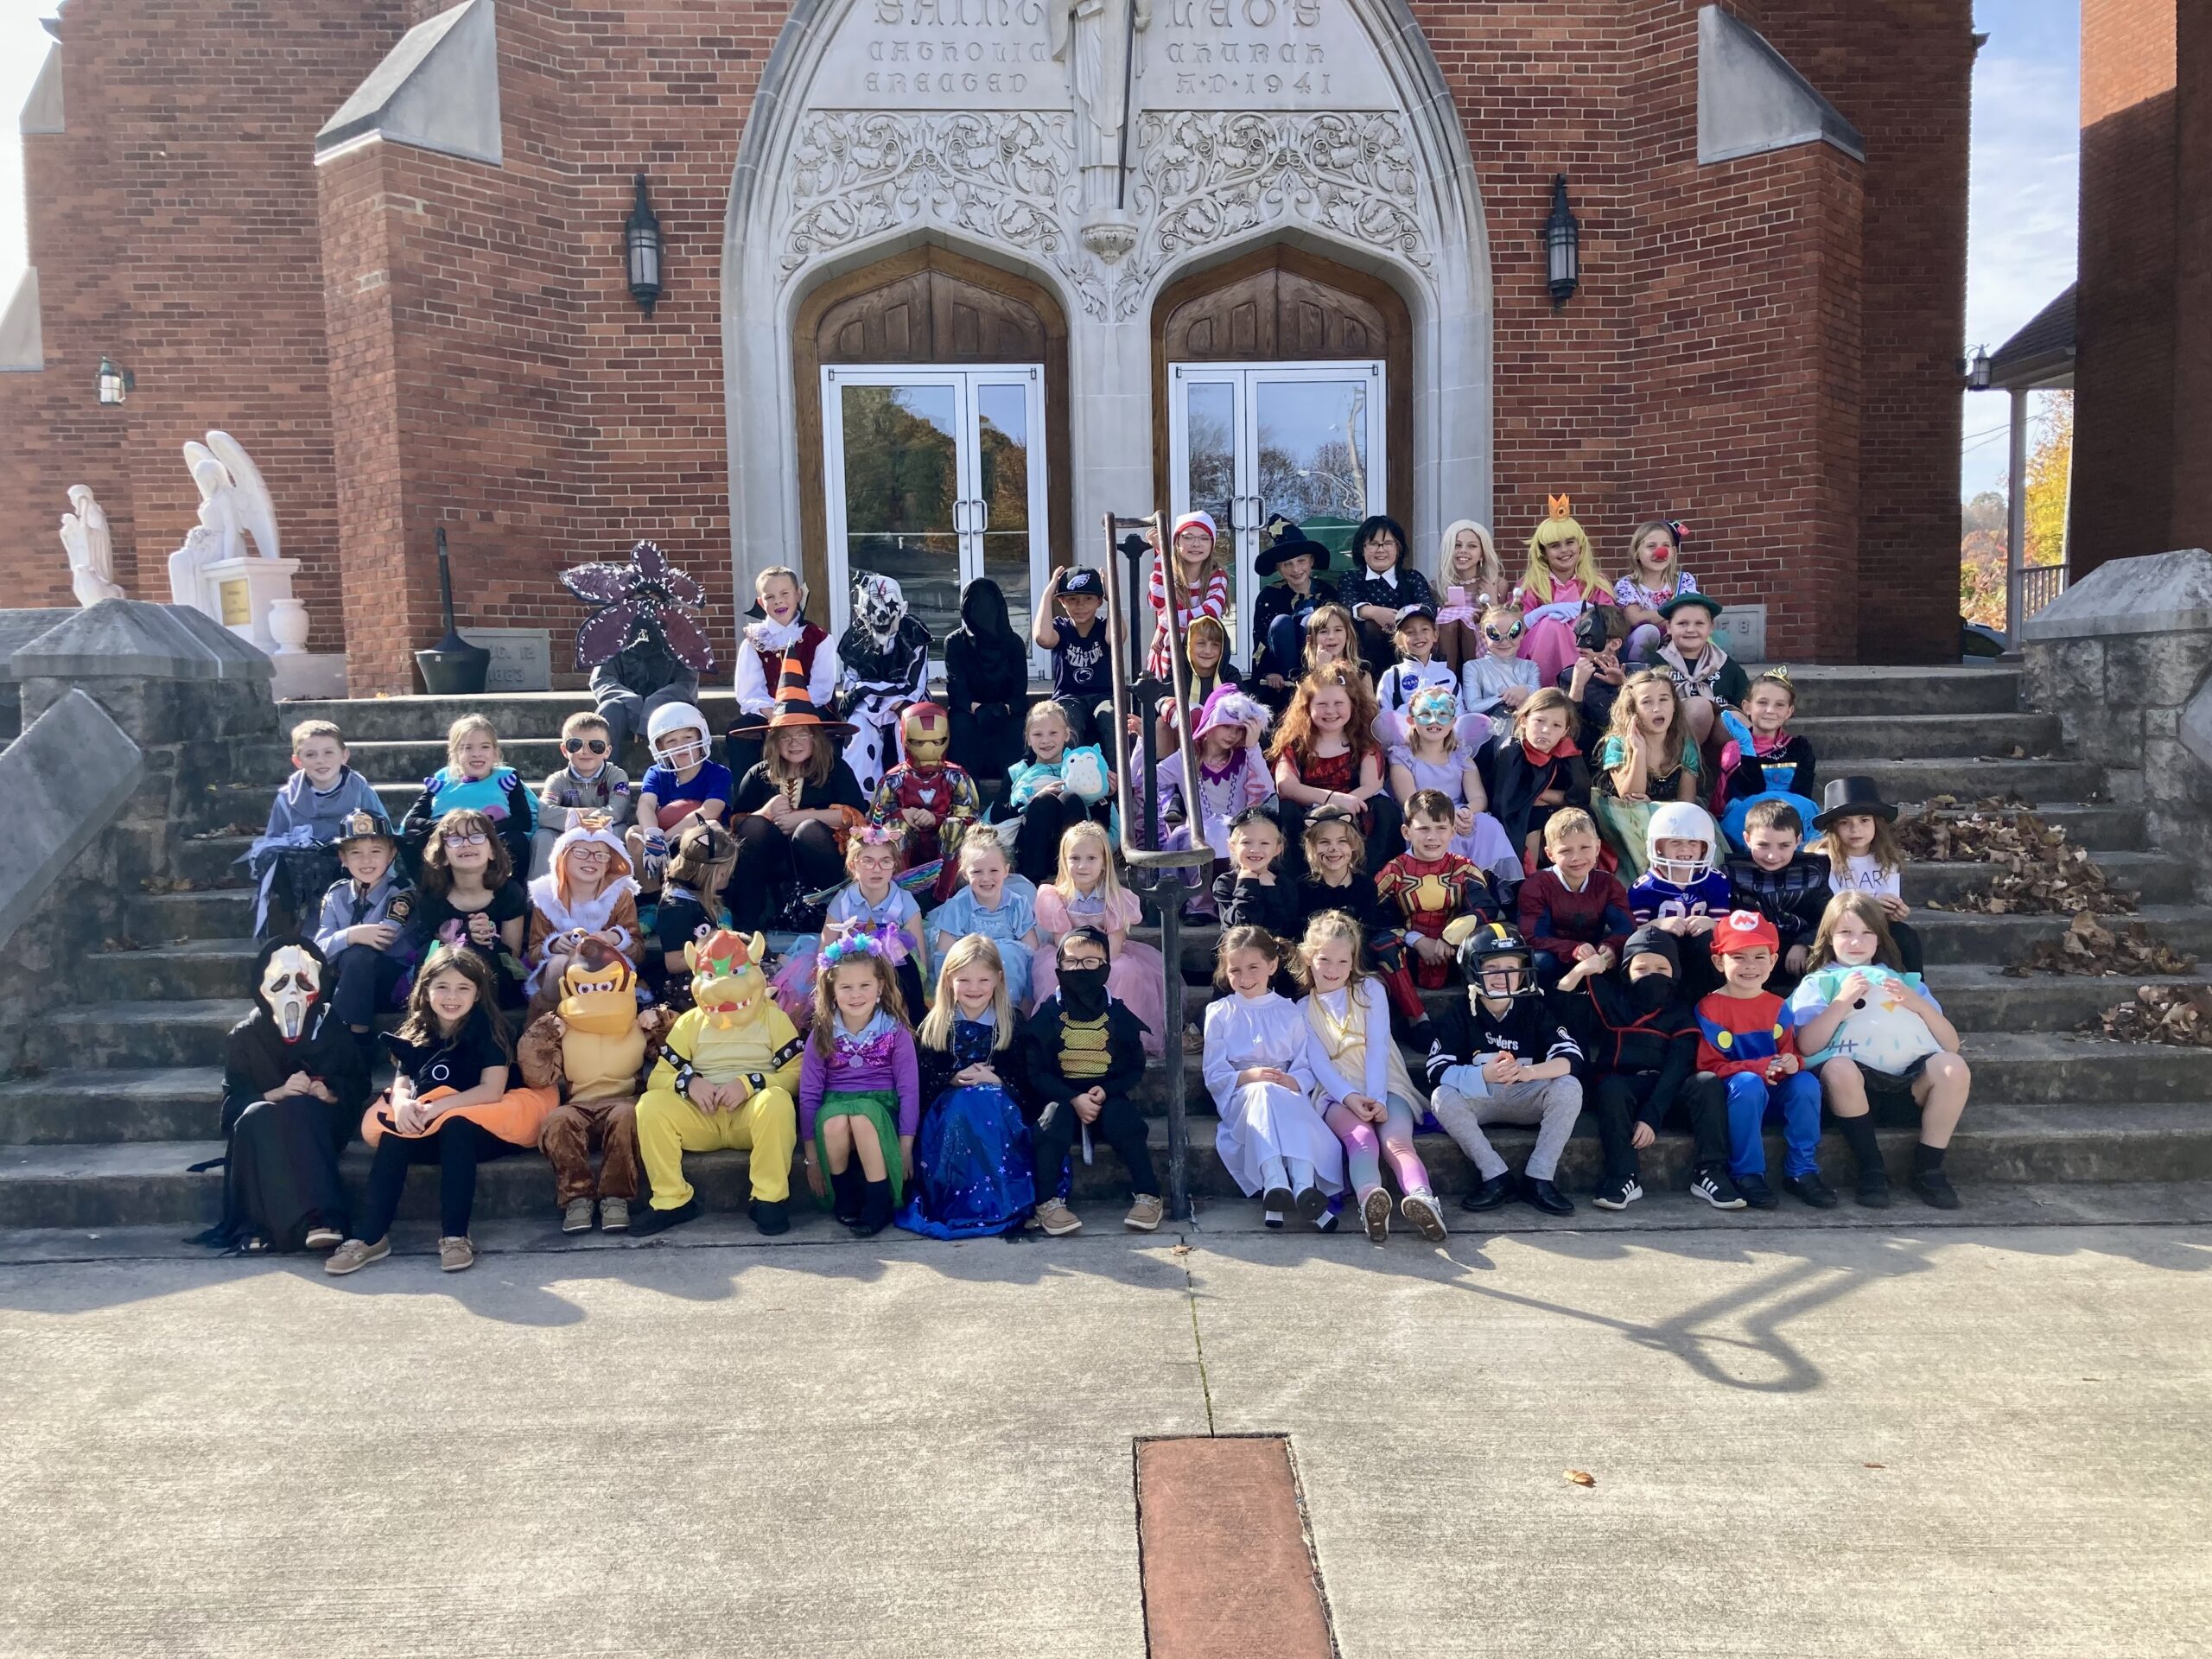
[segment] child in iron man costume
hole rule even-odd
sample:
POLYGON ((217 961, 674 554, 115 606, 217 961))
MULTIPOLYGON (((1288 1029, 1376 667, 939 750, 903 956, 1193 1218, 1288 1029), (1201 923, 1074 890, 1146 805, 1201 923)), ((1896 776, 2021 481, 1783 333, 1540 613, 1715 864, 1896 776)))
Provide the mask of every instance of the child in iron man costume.
POLYGON ((901 717, 906 758, 887 770, 874 791, 868 819, 873 826, 899 828, 904 836, 903 867, 911 870, 935 861, 943 861, 931 893, 938 902, 950 897, 957 884, 960 838, 981 816, 980 795, 969 772, 944 759, 950 735, 950 718, 943 707, 926 702, 909 705, 901 717))

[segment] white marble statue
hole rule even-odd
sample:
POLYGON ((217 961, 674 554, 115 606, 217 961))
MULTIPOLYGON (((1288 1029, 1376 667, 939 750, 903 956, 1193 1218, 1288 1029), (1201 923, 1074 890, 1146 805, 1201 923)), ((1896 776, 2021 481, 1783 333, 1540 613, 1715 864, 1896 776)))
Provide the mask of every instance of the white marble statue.
POLYGON ((247 540, 261 558, 274 561, 281 556, 272 497, 257 467, 237 441, 224 431, 209 431, 205 444, 188 440, 182 450, 201 498, 197 524, 168 562, 173 602, 207 609, 201 577, 208 566, 247 556, 247 540))
POLYGON ((78 485, 68 490, 69 499, 76 511, 62 515, 59 531, 67 553, 72 573, 73 589, 80 607, 88 607, 105 600, 125 597, 124 588, 115 582, 111 531, 107 518, 88 486, 78 485))
POLYGON ((1152 0, 1052 0, 1049 19, 1052 56, 1068 66, 1077 125, 1078 164, 1084 168, 1116 167, 1121 160, 1121 138, 1130 70, 1131 29, 1141 33, 1149 27, 1152 0))

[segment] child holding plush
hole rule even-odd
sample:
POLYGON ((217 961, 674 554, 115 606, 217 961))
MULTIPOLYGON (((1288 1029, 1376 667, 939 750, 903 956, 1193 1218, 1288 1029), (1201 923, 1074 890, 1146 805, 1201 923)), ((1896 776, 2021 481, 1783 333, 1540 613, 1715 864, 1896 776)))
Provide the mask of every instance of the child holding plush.
POLYGON ((579 815, 588 813, 601 817, 620 836, 630 821, 636 804, 626 773, 611 758, 611 732, 604 718, 593 711, 571 714, 563 723, 561 740, 566 764, 546 779, 539 791, 531 867, 533 875, 545 873, 555 842, 579 815))
POLYGON ((1745 857, 1730 859, 1726 868, 1732 909, 1757 911, 1776 927, 1781 955, 1771 982, 1778 993, 1787 995, 1805 970, 1810 950, 1830 897, 1828 861, 1799 850, 1803 825, 1796 809, 1784 800, 1770 798, 1751 804, 1743 819, 1743 835, 1749 851, 1745 857))
POLYGON ((1436 791, 1419 791, 1408 802, 1404 833, 1408 850, 1388 861, 1376 875, 1379 902, 1394 908, 1404 933, 1414 982, 1421 988, 1439 988, 1448 982, 1454 951, 1443 935, 1450 922, 1465 914, 1495 919, 1503 908, 1484 874, 1468 859, 1451 850, 1457 814, 1448 798, 1436 791))
POLYGON ((1645 663, 1655 654, 1668 632, 1660 608, 1681 595, 1697 592, 1697 582, 1681 566, 1681 541, 1687 526, 1674 521, 1649 519, 1638 525, 1631 540, 1631 568, 1613 584, 1613 596, 1630 630, 1623 655, 1631 663, 1645 663))
POLYGON ((1478 627, 1471 628, 1480 647, 1466 656, 1461 675, 1460 702, 1465 712, 1490 719, 1492 734, 1509 728, 1518 711, 1542 684, 1537 664, 1520 655, 1527 623, 1517 604, 1509 601, 1488 602, 1481 611, 1478 627))
POLYGON ((585 814, 558 837, 548 872, 529 883, 531 906, 524 958, 531 971, 524 989, 533 999, 532 1017, 543 1013, 560 994, 559 981, 569 960, 587 939, 596 939, 637 966, 645 955, 636 901, 637 887, 621 842, 607 821, 585 814))
POLYGON ((994 832, 987 827, 978 827, 963 840, 959 855, 959 871, 964 885, 929 917, 935 951, 939 960, 960 938, 978 934, 998 944, 1008 995, 1017 1008, 1026 1008, 1030 1000, 1030 963, 1037 942, 1033 885, 1012 872, 1011 861, 994 832))
POLYGON ((1832 779, 1823 791, 1822 810, 1812 821, 1819 836, 1808 851, 1827 861, 1831 893, 1855 893, 1872 898, 1880 907, 1904 972, 1917 975, 1923 968, 1923 950, 1916 931, 1905 923, 1911 909, 1902 898, 1902 867, 1905 857, 1892 829, 1898 809, 1882 800, 1877 781, 1860 774, 1832 779))
POLYGON ((1147 1069, 1143 1025, 1109 989, 1109 939, 1100 930, 1084 924, 1062 935, 1056 950, 1054 992, 1044 997, 1022 1033, 1030 1092, 1039 1103, 1032 1135, 1037 1208, 1030 1224, 1054 1237, 1080 1230, 1081 1224, 1062 1198, 1071 1149, 1078 1132, 1104 1139, 1122 1159, 1130 1180, 1133 1201, 1123 1224, 1131 1230, 1154 1231, 1164 1217, 1159 1180, 1149 1153, 1146 1122, 1130 1097, 1147 1069))
POLYGON ((1627 892, 1613 874, 1599 868, 1600 845, 1593 820, 1580 809, 1563 808, 1548 818, 1542 840, 1552 864, 1529 876, 1519 888, 1516 904, 1519 931, 1532 949, 1540 984, 1557 984, 1566 970, 1607 949, 1616 951, 1636 925, 1627 892))
POLYGON ((1583 1043, 1596 1081, 1594 1101, 1605 1168, 1594 1204, 1602 1210, 1620 1211, 1642 1196, 1637 1154, 1651 1147, 1671 1116, 1687 1116, 1694 1141, 1691 1194, 1721 1210, 1741 1210, 1746 1205, 1728 1176, 1728 1109, 1719 1078, 1694 1074, 1700 1033, 1695 1012, 1681 985, 1680 948, 1675 937, 1647 925, 1629 935, 1617 954, 1607 946, 1579 961, 1560 981, 1560 991, 1576 997, 1583 1043))
POLYGON ((1725 709, 1720 717, 1727 736, 1720 749, 1713 808, 1732 844, 1743 847, 1745 816, 1753 804, 1769 801, 1785 802, 1796 810, 1802 823, 1819 810, 1811 796, 1815 787, 1815 760, 1808 739, 1786 730, 1796 706, 1796 693, 1785 669, 1769 668, 1750 684, 1742 715, 1725 709))
POLYGON ((918 1052, 901 1004, 900 983, 880 938, 856 928, 823 947, 814 995, 811 1030, 800 1063, 798 1130, 809 1185, 817 1201, 863 1239, 881 1233, 902 1202, 921 1105, 918 1052))
POLYGON ((932 1007, 916 1033, 920 1094, 926 1103, 917 1133, 912 1194, 895 1218, 900 1227, 926 1236, 950 1239, 1000 1235, 1017 1227, 1036 1207, 1033 1147, 1017 1092, 1027 1086, 1014 1044, 1018 1034, 1000 950, 988 938, 971 934, 952 944, 944 956, 932 1007))
POLYGON ((1085 821, 1072 825, 1061 837, 1058 870, 1053 880, 1036 892, 1035 910, 1039 941, 1032 962, 1032 993, 1039 1007, 1055 993, 1058 944, 1078 926, 1094 929, 1108 942, 1108 988, 1143 1026, 1143 1046, 1148 1058, 1158 1059, 1163 1052, 1165 968, 1158 948, 1128 938, 1128 931, 1141 921, 1143 909, 1136 894, 1119 884, 1108 833, 1100 824, 1085 821))
POLYGON ((1447 1230, 1413 1138, 1423 1107, 1391 1033, 1387 997, 1380 982, 1360 969, 1364 944, 1358 922, 1341 911, 1325 911, 1308 922, 1298 951, 1300 974, 1308 991, 1299 1005, 1308 1026, 1308 1058, 1325 1122, 1343 1144, 1353 1195, 1368 1236, 1377 1245, 1387 1242, 1392 1203, 1382 1183, 1380 1160, 1387 1154, 1401 1188, 1402 1217, 1432 1242, 1441 1242, 1447 1230))
POLYGON ((1276 792, 1285 805, 1285 835, 1300 835, 1305 812, 1325 804, 1339 804, 1355 813, 1362 830, 1387 844, 1394 842, 1400 813, 1385 780, 1383 752, 1372 735, 1377 709, 1364 675, 1348 664, 1333 664, 1311 671, 1300 683, 1270 749, 1276 792))
POLYGON ((1772 1210, 1779 1202, 1766 1180, 1763 1124, 1776 1114, 1783 1120, 1786 1153, 1783 1188, 1815 1209, 1833 1208, 1839 1200, 1818 1174, 1821 1088, 1814 1076, 1801 1068, 1793 1014, 1765 985, 1777 954, 1777 938, 1772 925, 1754 912, 1733 912, 1723 918, 1713 932, 1711 953, 1722 968, 1722 984, 1696 1004, 1700 1036, 1697 1061, 1700 1074, 1719 1077, 1726 1091, 1731 1150, 1729 1173, 1737 1191, 1752 1209, 1772 1210))
POLYGON ((1278 1227, 1293 1207, 1310 1222, 1322 1217, 1330 1194, 1342 1189, 1343 1147, 1310 1100, 1315 1079, 1310 1065, 1308 1027, 1297 1008, 1272 988, 1287 949, 1272 932, 1257 926, 1226 928, 1219 942, 1214 996, 1205 1009, 1203 1076, 1220 1116, 1216 1146, 1224 1168, 1245 1193, 1261 1197, 1268 1225, 1278 1227))
POLYGON ((1027 758, 1008 768, 1007 796, 991 810, 996 821, 1019 820, 1014 837, 1018 871, 1033 883, 1052 879, 1054 855, 1069 829, 1082 823, 1106 823, 1111 816, 1112 775, 1103 753, 1094 744, 1071 747, 1072 731, 1063 703, 1049 699, 1031 706, 1026 721, 1027 758))
POLYGON ((416 897, 398 870, 397 839, 383 814, 362 810, 347 816, 334 841, 345 876, 325 893, 314 942, 328 965, 321 988, 336 1016, 366 1048, 374 1018, 391 1005, 417 948, 412 931, 416 897))
POLYGON ((1478 626, 1485 610, 1508 588, 1490 529, 1463 518, 1447 525, 1442 534, 1439 562, 1443 602, 1438 610, 1439 656, 1457 671, 1484 654, 1485 642, 1478 626))
POLYGON ((290 732, 294 771, 276 795, 264 832, 245 857, 258 887, 255 938, 288 937, 308 931, 311 911, 340 874, 336 842, 341 826, 359 812, 385 821, 387 813, 373 787, 350 767, 348 749, 335 723, 313 719, 297 723, 290 732), (270 926, 272 901, 283 925, 270 926))
POLYGON ((1532 694, 1514 717, 1512 728, 1479 753, 1478 765, 1486 768, 1489 806, 1527 871, 1541 866, 1543 833, 1551 816, 1569 807, 1587 810, 1592 804, 1589 768, 1573 736, 1575 710, 1565 694, 1554 688, 1544 688, 1532 694))
POLYGON ((1528 546, 1528 563, 1520 585, 1520 604, 1528 623, 1520 653, 1537 664, 1541 684, 1550 686, 1577 659, 1573 625, 1586 608, 1611 596, 1599 576, 1586 532, 1572 515, 1571 501, 1565 494, 1548 497, 1548 515, 1533 531, 1528 546))
POLYGON ((1640 670, 1630 677, 1614 709, 1611 728, 1596 749, 1592 807, 1601 832, 1618 855, 1619 874, 1631 884, 1643 874, 1647 861, 1650 818, 1658 804, 1696 800, 1700 765, 1697 743, 1675 683, 1663 670, 1640 670))
POLYGON ((448 732, 448 764, 429 778, 402 822, 403 844, 419 857, 435 826, 454 810, 479 812, 496 824, 511 870, 527 870, 531 862, 535 821, 535 801, 513 768, 502 765, 499 741, 491 721, 473 713, 454 720, 448 732))
POLYGON ((1960 1208, 1959 1197, 1942 1168, 1948 1145, 1967 1102, 1972 1080, 1955 1028, 1915 973, 1904 969, 1882 906, 1866 893, 1847 892, 1831 899, 1811 953, 1808 973, 1790 1000, 1799 1046, 1817 1072, 1830 1109, 1857 1165, 1857 1202, 1876 1209, 1889 1205, 1888 1179, 1873 1130, 1875 1103, 1913 1115, 1919 1131, 1910 1177, 1913 1189, 1929 1205, 1945 1210, 1960 1208))

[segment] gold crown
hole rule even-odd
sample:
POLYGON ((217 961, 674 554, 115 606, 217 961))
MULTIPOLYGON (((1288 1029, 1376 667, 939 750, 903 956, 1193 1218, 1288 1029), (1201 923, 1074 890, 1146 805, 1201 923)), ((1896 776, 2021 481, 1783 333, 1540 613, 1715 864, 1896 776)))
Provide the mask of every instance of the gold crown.
POLYGON ((1548 517, 1556 519, 1572 517, 1571 499, 1566 494, 1548 494, 1548 517))

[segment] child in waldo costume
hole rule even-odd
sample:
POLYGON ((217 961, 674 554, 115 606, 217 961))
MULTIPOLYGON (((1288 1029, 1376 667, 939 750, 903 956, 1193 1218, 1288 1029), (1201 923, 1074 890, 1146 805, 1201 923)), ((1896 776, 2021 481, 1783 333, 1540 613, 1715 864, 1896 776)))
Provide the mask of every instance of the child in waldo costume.
POLYGON ((1528 626, 1519 654, 1538 664, 1541 684, 1551 685, 1578 658, 1573 625, 1586 607, 1611 598, 1596 568, 1586 534, 1573 516, 1567 495, 1548 496, 1548 514, 1532 533, 1528 546, 1528 566, 1521 583, 1521 604, 1528 626))
POLYGON ((1155 556, 1148 576, 1147 596, 1152 608, 1159 614, 1146 658, 1146 674, 1163 681, 1169 680, 1170 586, 1173 589, 1173 627, 1185 631, 1198 615, 1225 618, 1230 600, 1228 569, 1219 551, 1216 525, 1209 513, 1194 510, 1175 518, 1170 540, 1172 551, 1163 551, 1154 540, 1155 556))
POLYGON ((957 886, 958 850, 963 836, 981 817, 980 797, 969 772, 945 759, 951 731, 948 713, 934 702, 922 702, 909 705, 900 719, 905 757, 888 769, 874 789, 868 822, 879 828, 898 828, 904 837, 904 865, 915 880, 904 884, 943 901, 957 886))

